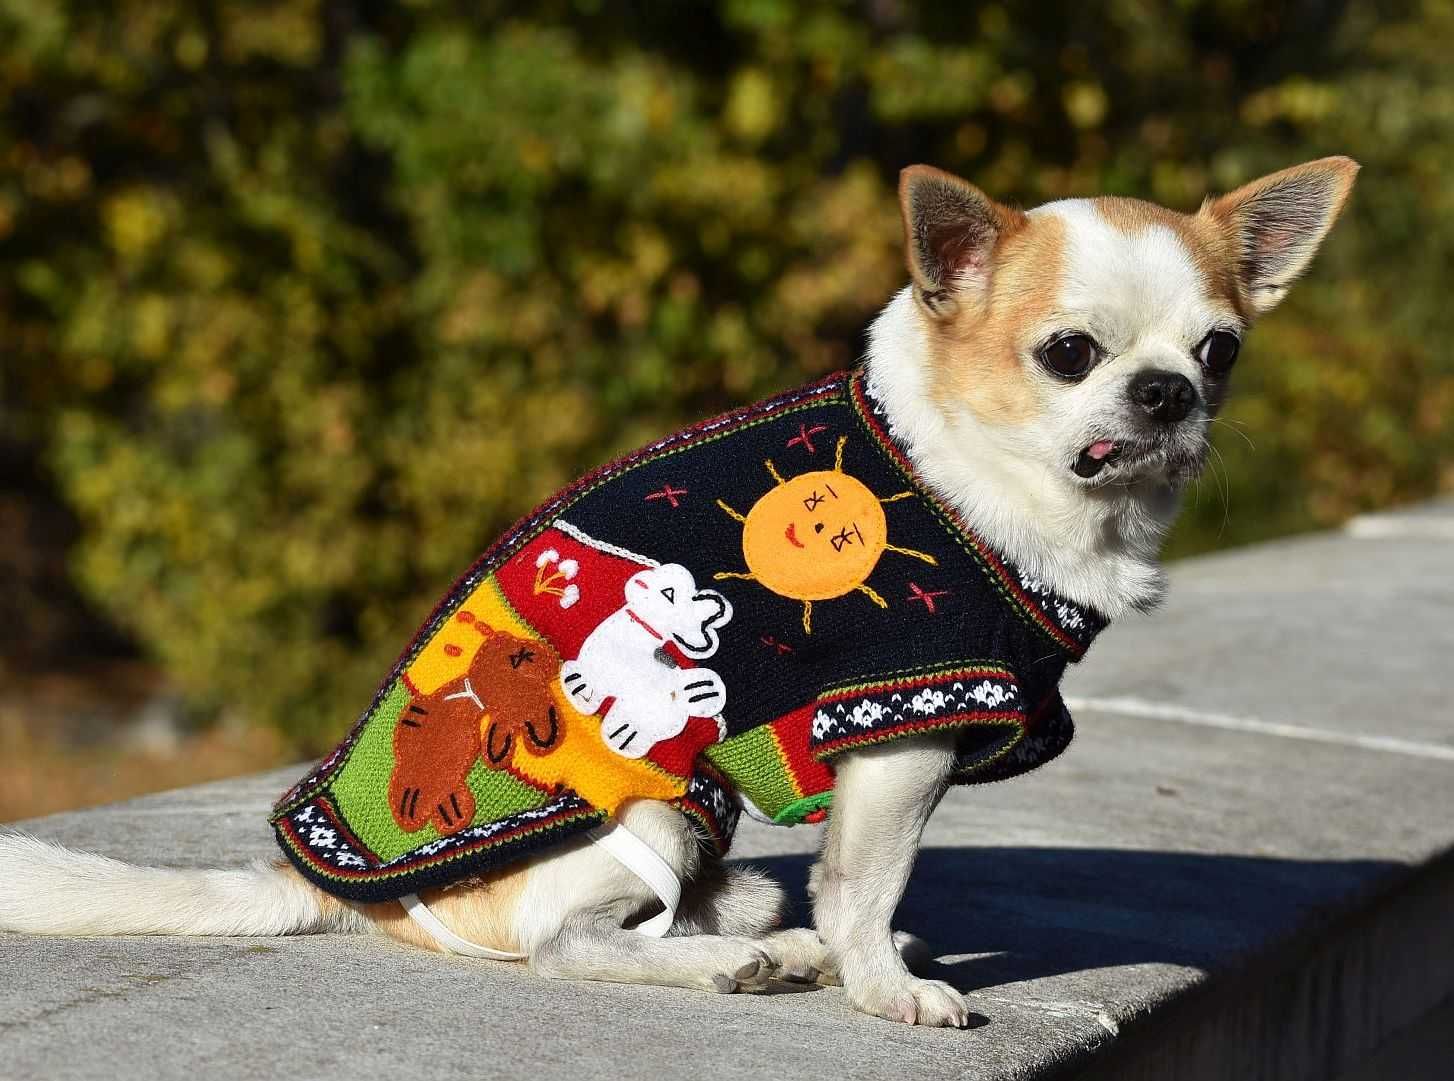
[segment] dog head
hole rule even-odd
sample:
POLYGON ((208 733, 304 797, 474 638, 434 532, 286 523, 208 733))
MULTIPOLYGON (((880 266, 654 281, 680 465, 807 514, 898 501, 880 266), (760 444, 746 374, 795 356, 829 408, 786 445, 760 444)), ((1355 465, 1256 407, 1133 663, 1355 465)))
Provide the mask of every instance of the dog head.
POLYGON ((1349 195, 1358 166, 1348 158, 1332 156, 1267 176, 1184 214, 1129 198, 1074 199, 1051 203, 1026 213, 999 203, 962 179, 926 166, 912 166, 901 174, 900 192, 914 299, 927 329, 927 392, 947 429, 967 428, 1032 469, 1039 482, 1048 475, 1088 493, 1147 485, 1175 490, 1200 471, 1209 449, 1208 429, 1223 400, 1243 336, 1254 319, 1276 305, 1309 263, 1349 195))
POLYGON ((672 641, 690 658, 701 659, 713 655, 718 647, 718 628, 731 620, 732 606, 720 592, 710 589, 698 589, 693 576, 687 568, 678 564, 666 564, 640 571, 628 580, 625 587, 626 607, 635 617, 672 641))

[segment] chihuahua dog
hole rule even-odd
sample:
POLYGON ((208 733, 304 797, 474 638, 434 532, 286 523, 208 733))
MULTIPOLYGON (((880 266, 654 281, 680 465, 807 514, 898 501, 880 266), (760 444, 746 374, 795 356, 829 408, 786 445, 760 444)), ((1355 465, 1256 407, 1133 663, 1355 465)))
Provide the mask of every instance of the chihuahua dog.
MULTIPOLYGON (((1268 175, 1185 214, 1129 198, 1070 199, 1023 211, 996 201, 966 181, 924 165, 905 169, 899 186, 910 280, 872 323, 863 379, 922 483, 996 554, 1060 596, 1107 619, 1155 606, 1165 586, 1157 555, 1187 483, 1198 475, 1243 337, 1254 320, 1278 304, 1308 264, 1346 202, 1359 166, 1334 156, 1268 175)), ((760 873, 705 858, 682 812, 665 800, 635 799, 620 808, 617 819, 688 885, 667 935, 655 939, 628 928, 655 904, 654 890, 603 846, 577 841, 452 885, 419 891, 436 918, 456 939, 514 952, 545 977, 659 984, 712 991, 755 990, 774 977, 841 983, 850 1003, 868 1014, 910 1024, 965 1027, 970 1019, 964 996, 946 983, 915 977, 903 958, 911 941, 890 929, 925 823, 954 777, 956 739, 943 730, 878 744, 856 745, 833 760, 833 800, 820 858, 810 874, 815 929, 776 930, 782 892, 760 873)), ((394 901, 345 901, 280 862, 235 870, 186 871, 136 867, 11 833, 0 836, 0 930, 53 935, 170 934, 254 936, 328 931, 381 933, 431 950, 441 940, 394 901)), ((698 596, 719 623, 729 617, 719 592, 698 596)), ((663 670, 658 679, 669 698, 686 677, 663 670)), ((668 738, 687 721, 684 713, 652 738, 668 738)), ((464 766, 478 753, 469 720, 464 766)), ((608 659, 631 656, 607 642, 608 659)), ((649 580, 685 573, 665 566, 649 580)), ((803 548, 790 523, 787 541, 803 548)))

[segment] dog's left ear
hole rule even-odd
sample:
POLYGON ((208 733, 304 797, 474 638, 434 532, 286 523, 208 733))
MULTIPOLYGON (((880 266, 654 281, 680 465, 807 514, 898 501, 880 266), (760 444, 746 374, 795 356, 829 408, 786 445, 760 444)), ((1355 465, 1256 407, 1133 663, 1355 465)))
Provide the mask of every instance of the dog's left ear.
POLYGON ((1271 174, 1204 203, 1199 215, 1210 219, 1232 239, 1238 279, 1254 313, 1260 315, 1280 303, 1297 277, 1305 270, 1344 206, 1360 166, 1348 157, 1337 156, 1316 160, 1271 174))
POLYGON ((1024 223, 1025 214, 995 201, 966 180, 927 165, 913 165, 900 172, 899 197, 905 232, 907 265, 913 279, 914 295, 921 308, 933 319, 949 319, 963 302, 975 303, 986 297, 993 272, 994 253, 1001 239, 1024 223))

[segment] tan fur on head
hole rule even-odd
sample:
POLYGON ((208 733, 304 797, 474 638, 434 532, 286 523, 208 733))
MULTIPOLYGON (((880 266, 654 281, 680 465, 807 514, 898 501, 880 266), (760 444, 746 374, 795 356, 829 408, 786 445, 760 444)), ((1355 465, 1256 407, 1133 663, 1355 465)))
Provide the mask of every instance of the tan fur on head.
POLYGON ((963 179, 927 165, 913 165, 900 173, 899 200, 905 228, 906 260, 915 285, 915 296, 930 318, 951 318, 963 305, 979 308, 996 248, 1010 234, 1024 225, 1025 217, 1019 210, 1000 204, 963 179))
MULTIPOLYGON (((1073 258, 1086 267, 1103 257, 1112 278, 1117 265, 1133 267, 1138 250, 1184 261, 1188 270, 1173 285, 1200 298, 1208 318, 1219 311, 1239 328, 1278 302, 1305 267, 1344 204, 1358 168, 1350 159, 1333 157, 1287 169, 1207 201, 1197 214, 1182 213, 1137 199, 1109 197, 1052 204, 1030 215, 996 201, 966 180, 922 164, 901 172, 899 194, 914 298, 925 319, 929 347, 930 393, 943 409, 964 407, 989 424, 1024 425, 1039 417, 1060 388, 1034 370, 1030 358, 1059 314, 1069 325, 1092 316, 1066 294, 1067 265, 1073 258), (1097 241, 1082 228, 1072 237, 1070 225, 1087 214, 1125 240, 1126 252, 1086 250, 1097 241)), ((1156 297, 1144 290, 1149 301, 1143 326, 1125 326, 1125 339, 1150 331, 1174 341, 1183 327, 1157 327, 1156 297)))
POLYGON ((961 402, 987 423, 1020 425, 1030 421, 1044 409, 1040 389, 1022 376, 1023 355, 1036 344, 1029 339, 1033 328, 1055 304, 1063 273, 1064 227, 1055 218, 1031 222, 1026 218, 1000 240, 994 255, 994 268, 981 295, 971 303, 956 303, 929 324, 930 391, 942 409, 961 402))

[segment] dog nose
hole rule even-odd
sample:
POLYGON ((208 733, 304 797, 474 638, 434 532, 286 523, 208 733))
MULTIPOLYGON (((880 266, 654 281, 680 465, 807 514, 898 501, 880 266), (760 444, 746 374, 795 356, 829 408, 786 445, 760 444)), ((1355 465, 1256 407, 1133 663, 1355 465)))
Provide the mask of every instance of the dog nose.
POLYGON ((1180 374, 1162 370, 1148 370, 1138 373, 1130 382, 1127 395, 1137 404, 1143 408, 1150 417, 1162 423, 1172 423, 1180 421, 1188 415, 1196 401, 1197 393, 1190 380, 1180 374))

